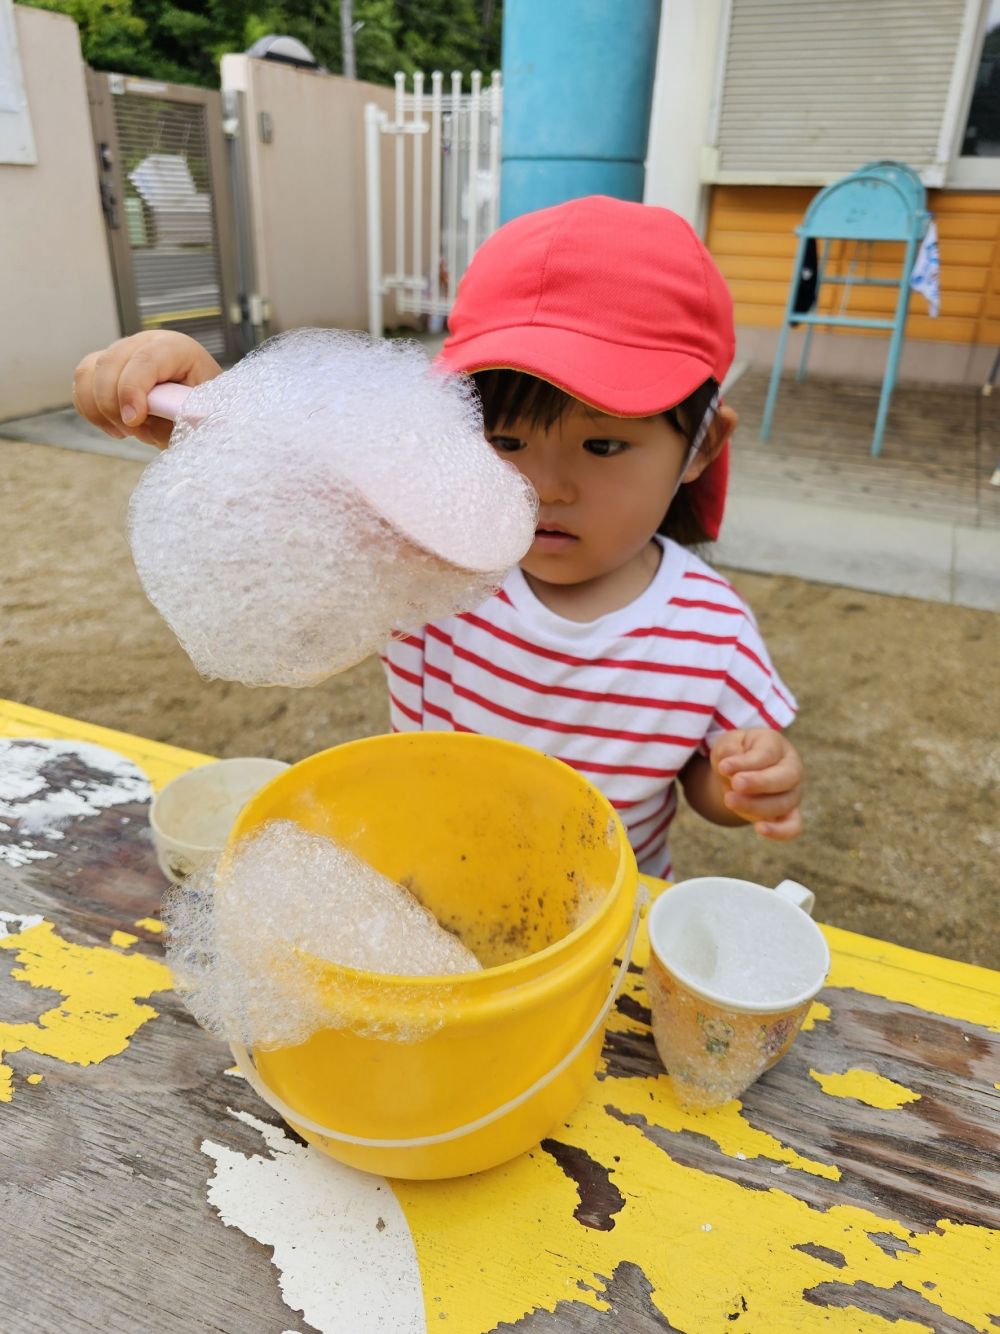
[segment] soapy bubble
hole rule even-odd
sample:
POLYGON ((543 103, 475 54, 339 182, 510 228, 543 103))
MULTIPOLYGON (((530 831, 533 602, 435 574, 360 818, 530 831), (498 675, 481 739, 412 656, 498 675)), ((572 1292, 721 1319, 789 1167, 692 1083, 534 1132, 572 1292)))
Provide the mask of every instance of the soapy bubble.
POLYGON ((167 449, 144 471, 130 504, 129 533, 136 568, 147 595, 173 630, 201 674, 256 685, 309 686, 365 658, 398 633, 477 605, 496 589, 533 541, 537 498, 520 473, 485 441, 480 405, 471 382, 431 368, 419 344, 312 328, 274 337, 221 376, 191 391, 167 449))
POLYGON ((777 998, 800 995, 816 983, 818 957, 813 946, 803 950, 799 925, 794 916, 790 918, 781 899, 772 901, 731 894, 726 886, 708 902, 696 905, 686 917, 682 936, 671 945, 670 960, 691 983, 741 1006, 765 1005, 777 998))
MULTIPOLYGON (((442 1023, 445 994, 432 997, 420 992, 411 1032, 381 1032, 376 1007, 369 1013, 357 1004, 358 986, 367 996, 376 994, 379 980, 338 975, 323 964, 332 963, 384 976, 447 976, 479 971, 478 959, 403 887, 385 878, 344 846, 287 821, 271 821, 238 845, 232 855, 171 891, 163 912, 168 925, 167 958, 187 1006, 202 1026, 217 1036, 260 1049, 297 1044, 324 1027, 350 1027, 369 1036, 406 1040, 424 1036, 442 1023)), ((394 1000, 406 998, 394 983, 394 1000)))

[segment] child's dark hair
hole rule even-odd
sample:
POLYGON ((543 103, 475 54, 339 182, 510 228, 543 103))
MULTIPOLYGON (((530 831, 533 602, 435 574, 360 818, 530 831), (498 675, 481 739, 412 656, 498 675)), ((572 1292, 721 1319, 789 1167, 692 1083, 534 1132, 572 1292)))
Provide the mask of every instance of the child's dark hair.
MULTIPOLYGON (((486 429, 491 431, 517 420, 525 421, 538 428, 548 429, 565 413, 574 401, 573 397, 549 382, 526 373, 508 369, 476 371, 472 376, 481 399, 486 429)), ((657 531, 685 546, 697 545, 711 540, 699 521, 688 495, 688 487, 681 485, 657 531)), ((661 415, 691 444, 719 388, 718 383, 711 377, 682 402, 661 415)))

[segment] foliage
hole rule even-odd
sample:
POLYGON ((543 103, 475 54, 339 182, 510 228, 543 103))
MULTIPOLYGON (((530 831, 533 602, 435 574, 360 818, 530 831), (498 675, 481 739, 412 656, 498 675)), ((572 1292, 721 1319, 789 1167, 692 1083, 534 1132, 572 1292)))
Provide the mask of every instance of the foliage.
MULTIPOLYGON (((32 6, 68 14, 79 26, 85 60, 93 67, 174 82, 218 86, 218 63, 224 52, 244 50, 260 37, 275 32, 300 38, 327 69, 339 74, 342 64, 339 0, 259 0, 255 8, 240 0, 22 0, 32 6)), ((388 84, 396 70, 444 71, 482 69, 486 75, 500 63, 501 0, 354 0, 355 46, 358 78, 388 84)))

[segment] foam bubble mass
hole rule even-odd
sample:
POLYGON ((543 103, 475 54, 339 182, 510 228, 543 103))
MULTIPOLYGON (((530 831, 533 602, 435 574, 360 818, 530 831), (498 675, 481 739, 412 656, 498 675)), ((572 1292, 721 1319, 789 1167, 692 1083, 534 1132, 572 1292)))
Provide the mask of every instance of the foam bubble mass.
MULTIPOLYGON (((383 876, 344 846, 287 821, 272 821, 238 845, 231 859, 201 872, 169 894, 163 911, 168 926, 167 957, 184 1001, 200 1024, 216 1036, 257 1048, 293 1045, 321 1028, 347 1023, 322 963, 335 963, 377 974, 400 976, 442 976, 480 971, 481 964, 456 936, 445 930, 409 891, 383 876)), ((374 1020, 359 1027, 373 1036, 380 1036, 374 1020)))
POLYGON ((308 686, 377 651, 393 634, 477 605, 496 589, 533 540, 537 499, 518 471, 485 442, 480 405, 471 382, 433 369, 418 343, 310 328, 274 337, 222 375, 192 391, 166 450, 144 472, 130 502, 129 538, 142 586, 202 675, 257 685, 308 686))

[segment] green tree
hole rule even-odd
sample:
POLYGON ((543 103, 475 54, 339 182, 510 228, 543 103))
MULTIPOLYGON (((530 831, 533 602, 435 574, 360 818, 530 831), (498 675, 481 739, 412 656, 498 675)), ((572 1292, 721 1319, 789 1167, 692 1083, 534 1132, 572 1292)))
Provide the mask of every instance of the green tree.
MULTIPOLYGON (((218 62, 227 51, 242 51, 266 33, 286 33, 304 42, 323 66, 338 74, 342 63, 339 0, 264 0, 251 10, 243 0, 23 0, 33 6, 61 12, 73 18, 80 28, 84 57, 92 67, 176 82, 218 86, 218 62)), ((459 70, 466 74, 479 67, 487 75, 500 61, 501 0, 354 0, 357 77, 379 83, 391 83, 395 70, 459 70)))
POLYGON ((132 0, 32 0, 32 6, 65 14, 72 18, 79 28, 84 56, 88 63, 98 68, 133 71, 143 75, 155 73, 156 55, 149 42, 145 23, 133 10, 132 0))

